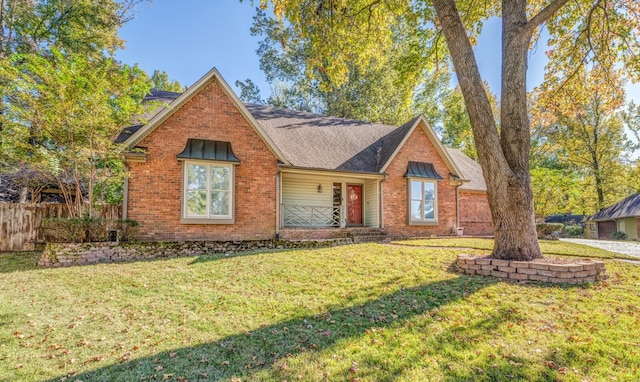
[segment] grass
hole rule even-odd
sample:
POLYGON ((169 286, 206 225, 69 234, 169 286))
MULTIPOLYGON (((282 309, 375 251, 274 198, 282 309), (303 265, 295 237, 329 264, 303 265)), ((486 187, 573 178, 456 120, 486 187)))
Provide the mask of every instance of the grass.
MULTIPOLYGON (((638 260, 637 257, 616 253, 601 249, 583 245, 559 241, 540 240, 539 243, 542 251, 545 255, 552 256, 575 256, 585 258, 614 259, 619 259, 638 260)), ((492 239, 474 238, 435 238, 433 239, 421 239, 397 241, 393 242, 394 244, 423 247, 466 248, 491 251, 494 243, 492 239)))
MULTIPOLYGON (((605 283, 570 286, 512 284, 485 278, 458 275, 450 270, 458 253, 484 253, 480 250, 368 244, 321 249, 269 252, 238 256, 210 256, 44 270, 20 264, 33 264, 35 255, 0 255, 0 381, 80 380, 85 381, 187 381, 210 380, 237 381, 303 381, 537 380, 562 381, 636 380, 640 378, 640 266, 605 260, 611 279, 605 283)), ((574 246, 577 255, 582 247, 574 246)))

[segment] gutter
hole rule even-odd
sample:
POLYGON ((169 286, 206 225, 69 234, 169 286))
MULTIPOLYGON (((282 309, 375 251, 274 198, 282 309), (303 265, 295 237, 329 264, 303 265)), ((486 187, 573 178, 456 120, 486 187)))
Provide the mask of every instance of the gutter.
POLYGON ((384 178, 387 174, 375 172, 364 172, 349 170, 340 170, 319 168, 299 167, 284 165, 280 164, 279 167, 283 172, 303 174, 318 175, 318 173, 327 173, 336 176, 342 176, 357 177, 365 179, 380 179, 384 178))

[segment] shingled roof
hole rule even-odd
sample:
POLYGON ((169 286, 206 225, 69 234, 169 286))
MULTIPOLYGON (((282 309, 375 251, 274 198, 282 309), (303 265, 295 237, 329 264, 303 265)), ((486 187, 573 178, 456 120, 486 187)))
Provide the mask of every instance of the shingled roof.
POLYGON ((148 105, 144 114, 138 117, 135 124, 127 127, 121 131, 114 141, 116 144, 124 143, 127 139, 141 128, 143 127, 146 122, 161 111, 168 105, 181 95, 182 93, 173 92, 156 89, 151 89, 149 94, 146 95, 143 100, 143 104, 148 105))
POLYGON ((451 148, 447 148, 447 151, 462 173, 461 176, 469 182, 464 182, 460 189, 474 191, 486 191, 487 189, 482 169, 479 163, 470 158, 459 150, 451 148))
POLYGON ((640 193, 637 193, 626 198, 619 202, 601 210, 590 217, 588 220, 597 221, 606 221, 630 217, 640 217, 640 193))
MULTIPOLYGON (((291 165, 295 167, 347 171, 378 173, 420 118, 416 117, 400 127, 389 125, 365 122, 255 104, 244 104, 246 109, 283 154, 291 165)), ((462 172, 461 177, 469 181, 460 187, 463 189, 486 191, 486 187, 480 166, 457 149, 447 149, 448 154, 462 172)), ((153 89, 149 95, 145 97, 145 102, 161 102, 160 106, 155 107, 154 112, 158 113, 180 96, 180 93, 169 92, 153 89)), ((122 144, 145 124, 137 124, 123 129, 114 141, 122 144)), ((154 116, 150 113, 144 117, 151 118, 154 116)))
POLYGON ((441 144, 438 138, 420 115, 400 127, 333 117, 260 105, 242 103, 214 67, 183 94, 156 90, 145 98, 145 102, 160 101, 160 107, 153 107, 146 116, 148 122, 144 121, 124 129, 116 139, 116 143, 124 143, 132 148, 147 134, 151 131, 208 83, 216 80, 256 131, 268 145, 283 165, 299 168, 381 174, 413 130, 418 127, 423 128, 448 166, 451 174, 464 180, 478 171, 468 171, 463 175, 451 155, 441 144))
POLYGON ((263 105, 245 104, 247 109, 261 127, 278 147, 292 166, 297 167, 377 173, 389 158, 415 123, 415 119, 400 127, 352 120, 278 108, 263 105))

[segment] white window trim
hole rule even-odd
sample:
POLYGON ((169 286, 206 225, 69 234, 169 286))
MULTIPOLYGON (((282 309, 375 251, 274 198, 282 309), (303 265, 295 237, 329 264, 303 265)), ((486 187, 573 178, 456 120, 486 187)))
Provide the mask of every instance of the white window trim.
POLYGON ((183 160, 182 169, 183 177, 181 190, 181 224, 235 224, 235 165, 228 162, 214 161, 183 160), (188 185, 187 174, 187 165, 203 165, 208 166, 207 185, 207 211, 210 207, 209 197, 211 192, 210 187, 210 176, 211 166, 218 167, 225 167, 230 169, 229 211, 229 215, 211 216, 187 216, 187 189, 188 185))
POLYGON ((438 225, 438 184, 436 180, 421 178, 407 178, 407 225, 438 225), (422 190, 421 192, 422 198, 421 202, 424 209, 424 183, 430 183, 434 185, 434 219, 426 219, 416 220, 412 219, 411 206, 412 208, 411 181, 416 182, 420 182, 422 185, 422 190))

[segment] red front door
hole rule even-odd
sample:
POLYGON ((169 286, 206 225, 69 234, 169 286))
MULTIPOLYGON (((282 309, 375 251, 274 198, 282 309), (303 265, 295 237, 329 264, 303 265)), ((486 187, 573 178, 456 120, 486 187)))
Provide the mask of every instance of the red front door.
POLYGON ((347 225, 362 225, 362 204, 363 206, 362 200, 363 192, 362 185, 347 185, 347 225))

